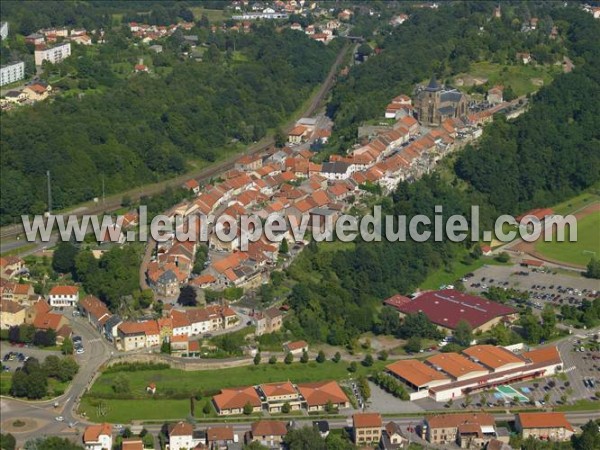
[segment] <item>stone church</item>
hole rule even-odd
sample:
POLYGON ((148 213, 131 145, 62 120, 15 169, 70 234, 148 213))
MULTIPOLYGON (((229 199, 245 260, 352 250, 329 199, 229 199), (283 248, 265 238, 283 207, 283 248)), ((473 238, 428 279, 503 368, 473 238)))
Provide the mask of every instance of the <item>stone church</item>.
POLYGON ((449 89, 439 84, 434 75, 427 86, 418 89, 414 108, 417 118, 421 125, 434 127, 440 125, 445 119, 452 118, 458 118, 466 115, 468 110, 468 96, 455 89, 449 89))

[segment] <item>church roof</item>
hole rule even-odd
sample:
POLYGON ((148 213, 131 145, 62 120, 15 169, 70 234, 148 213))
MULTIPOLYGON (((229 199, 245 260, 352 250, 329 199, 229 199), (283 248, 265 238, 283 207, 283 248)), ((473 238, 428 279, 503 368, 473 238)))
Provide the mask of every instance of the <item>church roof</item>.
POLYGON ((432 75, 431 79, 427 87, 426 86, 426 90, 431 91, 436 91, 440 89, 441 89, 441 87, 438 83, 436 79, 435 75, 436 74, 432 75))

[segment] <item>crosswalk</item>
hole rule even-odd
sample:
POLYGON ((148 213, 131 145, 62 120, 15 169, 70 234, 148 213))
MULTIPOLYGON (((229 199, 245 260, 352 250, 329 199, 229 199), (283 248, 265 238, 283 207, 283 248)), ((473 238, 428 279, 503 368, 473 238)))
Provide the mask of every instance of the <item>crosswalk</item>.
POLYGON ((101 338, 96 338, 88 340, 89 344, 90 343, 101 341, 101 338))
POLYGON ((568 373, 576 369, 576 366, 572 366, 564 370, 564 373, 568 373))

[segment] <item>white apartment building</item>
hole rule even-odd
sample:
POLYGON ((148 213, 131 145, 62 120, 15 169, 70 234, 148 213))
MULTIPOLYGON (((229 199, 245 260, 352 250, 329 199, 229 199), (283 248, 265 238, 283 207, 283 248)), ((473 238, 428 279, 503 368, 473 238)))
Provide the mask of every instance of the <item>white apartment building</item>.
POLYGON ((71 43, 62 43, 64 44, 59 44, 53 47, 38 49, 35 50, 35 62, 36 66, 41 66, 43 62, 47 60, 53 64, 56 64, 62 61, 71 55, 71 43))
POLYGON ((6 65, 1 66, 0 71, 0 86, 3 86, 21 80, 25 77, 25 64, 22 60, 17 62, 13 62, 6 65))

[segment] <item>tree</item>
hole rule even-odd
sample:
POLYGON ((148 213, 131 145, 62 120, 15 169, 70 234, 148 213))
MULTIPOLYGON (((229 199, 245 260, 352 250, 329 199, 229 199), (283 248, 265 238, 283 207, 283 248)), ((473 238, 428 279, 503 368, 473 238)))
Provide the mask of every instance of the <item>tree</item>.
POLYGON ((72 340, 68 337, 66 337, 61 345, 61 351, 63 355, 72 355, 74 349, 72 340))
POLYGON ((117 375, 113 381, 112 387, 114 392, 120 394, 124 394, 130 392, 130 388, 129 381, 126 375, 119 373, 117 375))
POLYGON ((204 414, 210 414, 210 413, 212 409, 211 404, 208 400, 204 405, 202 410, 204 414))
POLYGON ((288 352, 285 357, 284 359, 284 363, 289 365, 290 364, 293 362, 294 357, 292 353, 290 352, 288 352))
POLYGON ((441 334, 435 325, 429 321, 426 315, 422 311, 415 314, 410 314, 406 316, 403 323, 398 330, 399 337, 406 338, 413 336, 417 336, 424 338, 438 339, 441 334))
POLYGON ((52 437, 42 438, 36 438, 29 440, 25 443, 24 450, 84 450, 83 447, 74 443, 70 439, 53 436, 52 437))
POLYGON ((472 340, 473 340, 472 329, 471 325, 465 320, 458 321, 458 323, 454 331, 454 338, 457 343, 462 346, 465 347, 469 346, 472 340))
POLYGON ((499 262, 504 263, 508 263, 506 262, 510 261, 510 257, 508 253, 506 252, 501 252, 495 259, 499 262))
POLYGON ((327 446, 325 440, 322 439, 318 430, 312 427, 304 427, 299 429, 290 429, 284 438, 284 445, 290 450, 327 450, 327 446))
POLYGON ((308 351, 304 350, 301 356, 300 361, 302 363, 308 363, 309 359, 308 351))
POLYGON ((243 410, 243 414, 248 415, 252 414, 253 410, 253 407, 251 403, 249 402, 248 402, 244 405, 243 410))
POLYGON ((194 307, 198 304, 197 300, 197 296, 195 288, 189 285, 186 285, 181 288, 179 296, 177 300, 177 303, 182 306, 189 307, 194 307))
POLYGON ((374 361, 373 357, 371 354, 367 354, 363 360, 362 363, 362 365, 366 367, 370 367, 373 365, 374 361))
POLYGON ((352 361, 349 366, 348 369, 349 372, 353 373, 357 371, 358 367, 357 363, 354 361, 352 361))
POLYGON ((281 242, 279 248, 279 253, 283 255, 287 255, 289 252, 289 245, 287 239, 283 238, 281 242))
POLYGON ((341 356, 340 352, 336 352, 334 355, 333 359, 332 357, 333 362, 337 363, 341 360, 341 356))
POLYGON ((321 363, 325 362, 326 358, 325 354, 323 350, 320 350, 318 353, 316 358, 316 362, 321 363))
POLYGON ((75 266, 75 259, 79 251, 79 249, 69 241, 65 242, 64 241, 59 243, 53 254, 52 261, 52 267, 55 272, 62 273, 73 273, 75 266))
POLYGON ((275 133, 274 138, 275 146, 278 148, 282 148, 286 145, 287 141, 287 139, 285 134, 282 129, 278 129, 275 133))
POLYGON ((589 263, 588 262, 586 273, 585 271, 585 276, 589 278, 600 279, 600 259, 594 258, 592 258, 589 263))
POLYGON ((253 361, 254 365, 259 365, 261 361, 261 355, 258 351, 254 357, 253 361))
POLYGON ((600 433, 598 430, 598 424, 592 420, 589 420, 582 428, 582 433, 578 435, 574 434, 571 438, 571 442, 574 450, 584 450, 591 449, 600 448, 600 433))
POLYGON ((12 434, 8 433, 6 434, 0 434, 0 448, 4 450, 15 450, 16 444, 16 440, 12 434))
POLYGON ((161 345, 160 352, 166 354, 171 354, 171 345, 169 341, 165 340, 164 340, 161 345))
POLYGON ((556 318, 556 314, 554 308, 551 303, 546 303, 541 313, 542 324, 543 334, 544 339, 548 340, 555 334, 556 318))
POLYGON ((291 411, 291 407, 289 403, 290 402, 286 402, 282 405, 281 412, 285 414, 286 414, 290 412, 291 411))
POLYGON ((382 361, 386 361, 387 360, 389 356, 388 352, 384 349, 378 353, 378 359, 382 361))
POLYGON ((422 341, 420 337, 416 336, 411 336, 408 340, 405 345, 404 348, 408 353, 419 353, 422 347, 422 341))
POLYGON ((336 409, 332 401, 330 400, 328 400, 326 404, 324 409, 326 413, 331 414, 335 413, 336 411, 336 409))
POLYGON ((277 363, 277 357, 274 355, 272 355, 269 359, 269 364, 273 365, 277 363))

